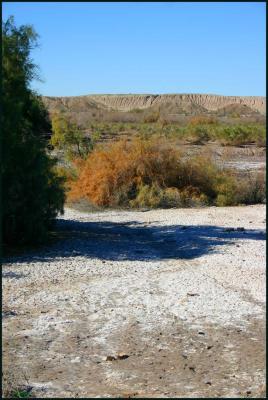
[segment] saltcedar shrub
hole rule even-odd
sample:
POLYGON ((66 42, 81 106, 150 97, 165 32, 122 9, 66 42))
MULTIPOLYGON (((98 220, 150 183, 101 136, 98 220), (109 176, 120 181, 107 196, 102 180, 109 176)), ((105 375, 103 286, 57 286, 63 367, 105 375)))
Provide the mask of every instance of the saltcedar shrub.
POLYGON ((63 178, 59 177, 54 170, 56 161, 51 159, 47 154, 42 134, 49 132, 49 121, 47 112, 39 97, 30 88, 30 84, 35 74, 35 67, 30 60, 30 52, 36 43, 37 36, 32 27, 26 26, 16 27, 12 17, 2 24, 2 53, 3 94, 2 98, 3 118, 3 135, 2 170, 2 231, 3 243, 10 246, 17 244, 31 244, 42 241, 46 238, 58 212, 63 212, 64 197, 63 178))
POLYGON ((209 158, 200 156, 188 159, 182 159, 180 152, 171 147, 170 143, 164 139, 146 140, 136 139, 130 142, 124 141, 119 141, 109 146, 96 148, 85 161, 81 160, 77 163, 77 179, 73 179, 70 183, 70 190, 68 197, 70 202, 83 198, 98 206, 111 207, 121 206, 132 207, 179 207, 200 206, 214 204, 221 206, 240 204, 240 199, 238 195, 241 184, 231 171, 221 171, 209 158))

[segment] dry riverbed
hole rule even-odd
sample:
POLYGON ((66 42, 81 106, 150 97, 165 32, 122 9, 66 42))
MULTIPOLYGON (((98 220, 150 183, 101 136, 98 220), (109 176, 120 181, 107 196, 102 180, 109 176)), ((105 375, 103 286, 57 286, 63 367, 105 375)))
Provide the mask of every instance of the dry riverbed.
POLYGON ((3 267, 3 368, 5 376, 10 377, 15 385, 27 385, 37 397, 233 397, 263 397, 265 393, 265 205, 243 207, 157 210, 144 212, 114 211, 87 213, 66 209, 64 216, 59 218, 57 228, 60 239, 50 246, 37 251, 5 259, 3 267))

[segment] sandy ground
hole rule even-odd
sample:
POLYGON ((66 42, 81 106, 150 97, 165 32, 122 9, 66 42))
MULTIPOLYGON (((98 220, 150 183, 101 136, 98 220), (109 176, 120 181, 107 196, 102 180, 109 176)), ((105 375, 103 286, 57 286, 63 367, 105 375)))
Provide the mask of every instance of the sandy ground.
POLYGON ((64 216, 58 219, 57 229, 62 239, 49 247, 17 257, 6 259, 3 266, 3 368, 5 374, 13 374, 19 384, 28 384, 39 397, 265 397, 265 206, 258 205, 244 207, 158 210, 143 212, 113 211, 89 214, 67 209, 64 216))

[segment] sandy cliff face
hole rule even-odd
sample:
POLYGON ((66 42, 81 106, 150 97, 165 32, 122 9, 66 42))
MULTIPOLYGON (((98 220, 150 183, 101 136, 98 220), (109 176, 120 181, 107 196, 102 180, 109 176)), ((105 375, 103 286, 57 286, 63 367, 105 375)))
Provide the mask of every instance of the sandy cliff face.
POLYGON ((262 114, 266 113, 266 97, 249 96, 245 97, 233 96, 228 96, 206 95, 186 95, 194 102, 204 107, 209 110, 213 111, 231 104, 238 104, 245 105, 256 111, 260 112, 262 114))
POLYGON ((44 97, 45 102, 49 108, 53 108, 57 105, 66 107, 75 111, 85 111, 91 108, 100 108, 111 109, 121 111, 130 111, 134 109, 145 109, 154 106, 165 106, 167 103, 179 108, 201 107, 205 110, 210 111, 216 111, 227 106, 235 104, 244 105, 264 115, 266 114, 266 97, 250 96, 240 97, 242 96, 228 96, 200 94, 174 94, 152 95, 133 95, 94 95, 70 97, 44 97))
POLYGON ((264 97, 251 96, 247 97, 231 96, 208 95, 200 94, 175 94, 173 95, 102 95, 90 96, 91 99, 108 107, 124 111, 128 111, 132 109, 139 108, 144 109, 156 105, 160 105, 168 102, 171 103, 181 104, 189 103, 203 107, 209 111, 217 110, 231 104, 244 104, 256 111, 260 112, 261 114, 265 114, 266 110, 266 98, 264 97))

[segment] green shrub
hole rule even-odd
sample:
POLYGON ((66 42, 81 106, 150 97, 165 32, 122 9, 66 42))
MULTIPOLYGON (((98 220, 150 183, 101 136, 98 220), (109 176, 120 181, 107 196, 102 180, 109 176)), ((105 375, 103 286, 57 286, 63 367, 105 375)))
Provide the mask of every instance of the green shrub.
POLYGON ((3 135, 2 180, 3 193, 2 202, 2 231, 4 244, 12 245, 22 243, 31 243, 40 242, 47 237, 48 230, 52 225, 57 214, 63 211, 64 197, 63 178, 58 176, 54 169, 56 161, 48 157, 41 134, 48 132, 49 125, 47 112, 39 98, 30 89, 30 82, 34 76, 35 70, 30 58, 30 50, 35 45, 37 36, 31 26, 16 28, 12 17, 2 24, 3 36, 2 40, 3 48, 2 71, 3 75, 3 93, 2 102, 4 119, 3 124, 3 135))
MULTIPOLYGON (((63 150, 67 159, 71 160, 78 157, 85 158, 93 148, 93 139, 85 136, 83 132, 76 123, 75 123, 67 116, 62 113, 58 113, 53 115, 52 120, 52 128, 51 145, 57 149, 63 150)), ((96 131, 95 135, 94 139, 96 139, 96 131)))
POLYGON ((264 174, 262 173, 251 173, 245 176, 239 178, 235 178, 232 176, 225 176, 220 183, 216 184, 216 189, 218 193, 216 200, 216 206, 225 206, 245 204, 254 204, 263 203, 266 197, 265 182, 264 174))
POLYGON ((239 145, 243 145, 251 143, 256 143, 259 145, 265 145, 266 135, 266 131, 264 125, 235 125, 231 126, 221 126, 217 128, 212 130, 212 134, 221 144, 226 145, 232 145, 236 146, 239 145))
POLYGON ((143 122, 146 123, 154 123, 158 121, 160 117, 160 115, 159 111, 155 111, 144 117, 143 122))
POLYGON ((183 189, 179 192, 180 198, 179 206, 184 207, 194 207, 203 206, 209 204, 209 199, 207 195, 201 192, 200 191, 199 189, 195 187, 190 186, 183 189))
POLYGON ((265 177, 263 172, 257 172, 249 175, 239 182, 239 190, 237 190, 237 202, 240 204, 256 204, 265 202, 266 196, 266 192, 265 177))
POLYGON ((188 128, 188 135, 190 142, 192 142, 194 144, 203 144, 208 141, 211 137, 210 132, 208 127, 202 125, 198 125, 193 127, 188 128))
POLYGON ((165 189, 164 188, 161 198, 161 206, 164 208, 176 207, 180 207, 182 205, 181 202, 181 198, 180 193, 178 189, 174 187, 170 187, 165 189))
POLYGON ((143 207, 156 208, 160 206, 163 195, 163 191, 157 183, 153 183, 152 185, 146 185, 142 184, 138 186, 137 194, 135 199, 130 201, 130 205, 133 207, 143 207))
POLYGON ((139 185, 137 196, 134 200, 130 201, 130 207, 144 208, 142 207, 155 208, 188 207, 203 206, 208 204, 208 197, 204 194, 199 192, 198 189, 189 187, 182 190, 180 190, 174 187, 162 188, 158 185, 154 183, 152 186, 148 185, 139 185))

